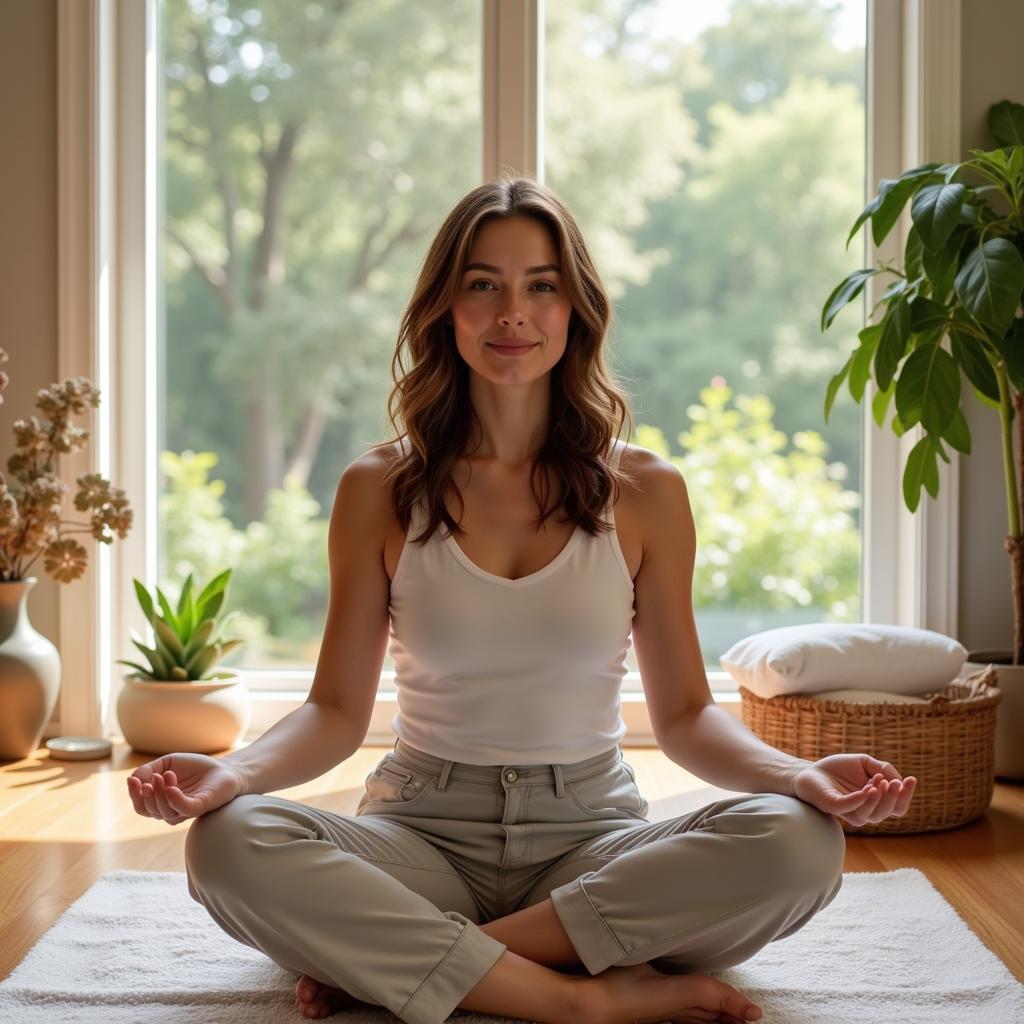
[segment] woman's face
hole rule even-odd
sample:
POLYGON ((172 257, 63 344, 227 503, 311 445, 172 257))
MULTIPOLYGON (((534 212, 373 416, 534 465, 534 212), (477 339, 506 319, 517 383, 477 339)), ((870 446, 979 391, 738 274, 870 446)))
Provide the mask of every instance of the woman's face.
POLYGON ((528 217, 491 219, 479 229, 470 251, 456 297, 450 308, 458 351, 473 371, 495 384, 526 383, 546 375, 564 354, 572 306, 563 286, 555 244, 544 225, 528 217), (504 340, 531 345, 520 354, 505 354, 491 343, 504 340))

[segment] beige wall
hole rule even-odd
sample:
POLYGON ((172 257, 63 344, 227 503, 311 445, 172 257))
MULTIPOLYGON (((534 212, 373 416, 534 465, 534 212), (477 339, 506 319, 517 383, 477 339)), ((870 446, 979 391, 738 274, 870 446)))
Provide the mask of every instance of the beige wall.
MULTIPOLYGON (((4 465, 13 447, 12 420, 32 415, 34 392, 57 378, 56 179, 56 0, 0 0, 0 123, 6 143, 0 167, 0 218, 4 243, 0 248, 0 344, 12 357, 3 368, 12 378, 0 410, 0 453, 4 465)), ((1012 638, 1008 564, 1002 545, 1007 526, 996 415, 976 401, 969 389, 964 403, 973 439, 973 455, 961 460, 959 638, 967 647, 1008 646, 1012 638)), ((987 0, 983 3, 963 3, 963 149, 989 146, 984 120, 989 104, 1003 98, 1024 102, 1024 73, 1020 71, 1019 40, 1024 38, 1024 5, 1017 0, 987 0)), ((40 579, 29 602, 32 621, 45 636, 57 637, 57 584, 46 576, 38 561, 31 571, 40 579)))
MULTIPOLYGON (((13 421, 36 414, 34 400, 37 390, 57 380, 57 270, 56 265, 57 177, 56 99, 57 95, 56 0, 0 0, 0 132, 5 142, 0 167, 0 345, 11 357, 1 368, 10 378, 0 410, 0 470, 6 474, 6 462, 14 450, 13 421)), ((29 597, 29 613, 36 630, 58 643, 58 584, 45 574, 40 557, 28 571, 39 580, 29 597)))
MULTIPOLYGON (((999 414, 978 402, 971 389, 966 387, 965 412, 972 438, 972 453, 960 462, 961 480, 959 556, 959 638, 968 648, 1011 647, 1013 630, 1008 557, 1002 543, 1009 529, 1003 476, 999 414)), ((992 103, 1005 99, 1024 103, 1024 74, 1020 59, 1020 40, 1024 38, 1024 5, 1018 0, 987 0, 975 4, 964 0, 962 30, 962 153, 966 156, 969 148, 991 148, 992 144, 987 127, 987 110, 992 103)))

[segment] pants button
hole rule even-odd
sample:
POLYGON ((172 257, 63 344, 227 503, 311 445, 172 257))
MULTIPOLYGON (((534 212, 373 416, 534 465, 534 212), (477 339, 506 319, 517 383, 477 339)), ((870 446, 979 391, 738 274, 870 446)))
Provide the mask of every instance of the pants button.
POLYGON ((506 781, 511 782, 515 782, 518 776, 517 772, 513 769, 509 769, 505 774, 506 781))

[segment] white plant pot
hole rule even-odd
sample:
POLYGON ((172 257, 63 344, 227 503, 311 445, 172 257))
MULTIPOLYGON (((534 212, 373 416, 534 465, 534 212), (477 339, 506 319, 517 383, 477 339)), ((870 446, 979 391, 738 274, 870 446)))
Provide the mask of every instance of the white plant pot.
POLYGON ((187 682, 159 682, 126 677, 117 702, 117 716, 125 740, 136 752, 159 755, 178 752, 213 754, 230 749, 243 737, 249 725, 251 710, 249 691, 241 675, 234 671, 234 678, 187 682))
POLYGON ((1014 666, 1012 649, 981 649, 968 652, 967 659, 961 671, 961 676, 967 676, 992 664, 996 670, 998 678, 998 687, 1002 694, 1002 699, 996 707, 996 726, 994 776, 1016 780, 1024 779, 1024 666, 1014 666))

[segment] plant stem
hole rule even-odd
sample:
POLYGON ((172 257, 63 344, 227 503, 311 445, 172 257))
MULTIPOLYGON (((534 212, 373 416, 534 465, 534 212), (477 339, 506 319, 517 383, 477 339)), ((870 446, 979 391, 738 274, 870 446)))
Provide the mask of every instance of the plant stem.
POLYGON ((1005 364, 1000 363, 996 368, 1000 397, 1000 414, 1002 447, 1009 529, 1003 544, 1010 557, 1014 631, 1012 664, 1016 666, 1024 663, 1024 652, 1021 647, 1024 642, 1024 552, 1021 538, 1019 495, 1014 460, 1011 415, 1011 400, 1015 409, 1020 435, 1020 470, 1024 482, 1024 398, 1010 389, 1005 364))

